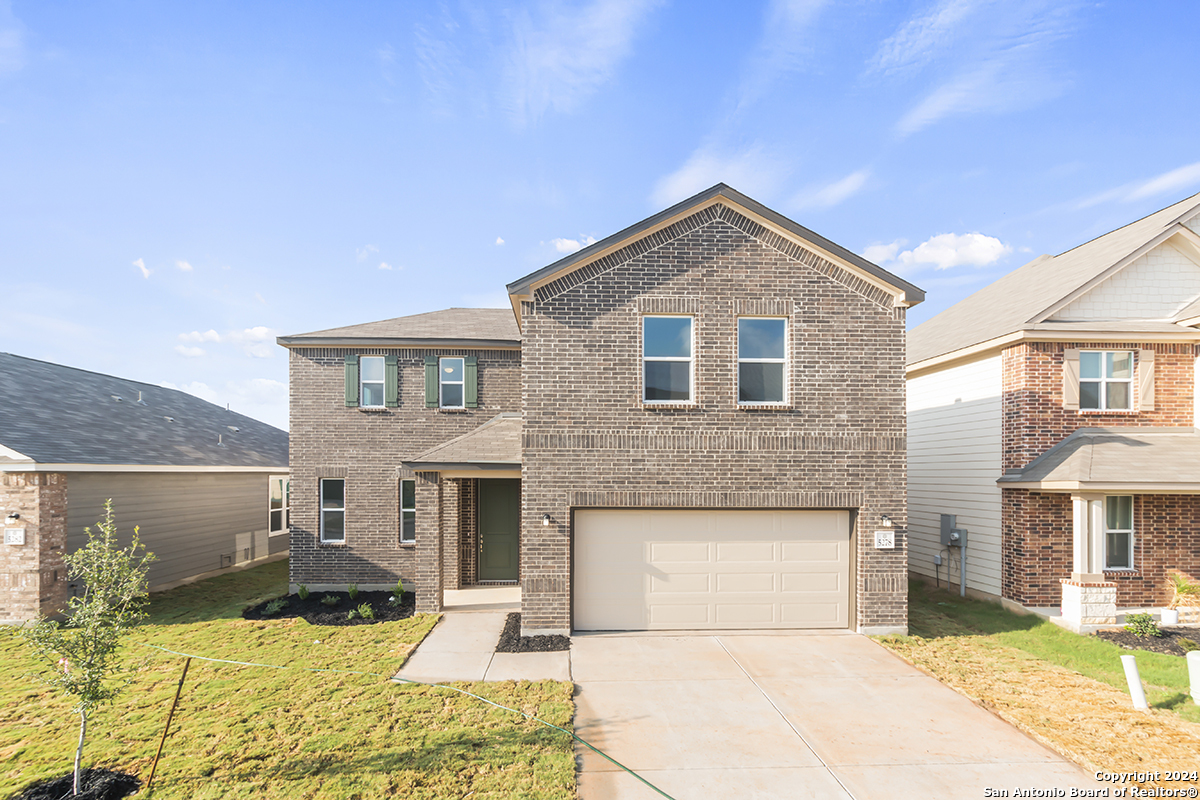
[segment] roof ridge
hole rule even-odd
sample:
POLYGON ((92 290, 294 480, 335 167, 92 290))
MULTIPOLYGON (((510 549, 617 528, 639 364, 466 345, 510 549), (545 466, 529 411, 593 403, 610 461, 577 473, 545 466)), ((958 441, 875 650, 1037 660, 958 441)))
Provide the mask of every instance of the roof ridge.
MULTIPOLYGON (((1200 193, 1196 193, 1181 200, 1158 209, 1128 223, 1096 236, 1056 255, 1052 258, 1058 258, 1098 240, 1142 222, 1156 215, 1161 214, 1192 199, 1198 200, 1196 204, 1189 211, 1195 210, 1200 204, 1200 193)), ((1182 218, 1182 214, 1169 224, 1174 224, 1182 218)))

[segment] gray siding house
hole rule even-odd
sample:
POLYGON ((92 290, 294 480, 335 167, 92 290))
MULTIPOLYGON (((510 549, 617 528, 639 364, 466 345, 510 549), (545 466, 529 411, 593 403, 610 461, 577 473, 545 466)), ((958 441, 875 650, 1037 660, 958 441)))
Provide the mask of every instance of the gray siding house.
POLYGON ((102 517, 104 501, 111 498, 119 531, 126 542, 135 524, 146 547, 158 557, 149 574, 150 590, 160 590, 245 563, 287 557, 288 433, 179 391, 7 354, 0 353, 0 517, 4 518, 5 543, 0 544, 0 621, 17 622, 62 609, 71 590, 62 557, 85 543, 85 529, 102 517))
POLYGON ((659 629, 847 628, 872 633, 906 630, 906 537, 904 377, 905 309, 924 299, 921 290, 724 185, 718 185, 507 286, 513 311, 455 309, 279 339, 291 352, 293 508, 292 582, 323 586, 404 581, 416 589, 419 610, 440 610, 445 589, 480 583, 520 583, 524 633, 659 629))

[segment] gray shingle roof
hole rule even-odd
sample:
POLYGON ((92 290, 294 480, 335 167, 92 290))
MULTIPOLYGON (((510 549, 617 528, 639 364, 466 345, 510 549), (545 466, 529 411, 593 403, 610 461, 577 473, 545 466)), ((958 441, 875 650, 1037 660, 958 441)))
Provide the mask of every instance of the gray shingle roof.
MULTIPOLYGON (((0 444, 43 464, 145 465, 204 467, 271 467, 286 470, 288 463, 288 434, 282 430, 176 390, 0 352, 0 444)), ((13 459, 0 457, 0 466, 14 464, 13 459)))
POLYGON ((430 468, 435 465, 448 466, 479 466, 484 465, 518 467, 521 463, 521 441, 522 421, 520 413, 505 412, 498 415, 474 430, 435 447, 404 463, 409 469, 430 468))
POLYGON ((359 345, 370 343, 382 345, 416 345, 436 343, 443 345, 480 346, 519 346, 521 338, 512 310, 506 309, 490 309, 451 308, 443 310, 307 333, 278 337, 278 343, 285 346, 336 346, 344 344, 359 345))
POLYGON ((1069 295, 1120 262, 1139 248, 1193 213, 1200 205, 1200 193, 1137 221, 1056 256, 1043 255, 1005 276, 909 331, 907 362, 912 364, 1023 330, 1043 321, 1047 311, 1069 295))
POLYGON ((999 485, 1023 484, 1058 484, 1057 488, 1086 488, 1099 485, 1125 487, 1127 491, 1137 491, 1140 485, 1151 487, 1167 484, 1200 486, 1200 433, 1194 428, 1130 428, 1080 428, 1021 470, 1007 474, 998 480, 999 485))

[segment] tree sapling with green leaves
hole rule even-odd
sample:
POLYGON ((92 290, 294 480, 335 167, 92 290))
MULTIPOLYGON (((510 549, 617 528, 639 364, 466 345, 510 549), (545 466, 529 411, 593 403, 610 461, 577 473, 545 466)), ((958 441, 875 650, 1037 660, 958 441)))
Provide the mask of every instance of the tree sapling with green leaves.
POLYGON ((129 676, 120 659, 118 651, 125 634, 146 616, 148 566, 155 558, 140 542, 138 528, 134 528, 131 544, 126 548, 118 547, 111 499, 105 502, 103 519, 97 522, 97 533, 87 527, 87 545, 64 557, 70 577, 83 590, 81 595, 69 599, 65 622, 43 617, 21 631, 21 636, 51 668, 37 678, 78 700, 73 710, 80 715, 79 737, 74 763, 73 794, 80 794, 81 763, 89 716, 95 709, 113 700, 129 682, 129 676))

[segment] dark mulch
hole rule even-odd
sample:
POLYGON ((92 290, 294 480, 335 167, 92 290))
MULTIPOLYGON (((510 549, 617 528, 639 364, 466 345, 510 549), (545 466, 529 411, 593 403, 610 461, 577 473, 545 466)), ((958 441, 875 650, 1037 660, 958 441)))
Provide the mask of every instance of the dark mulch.
POLYGON ((567 636, 559 635, 520 636, 520 613, 513 612, 507 615, 505 626, 497 643, 496 652, 507 653, 564 651, 570 649, 570 640, 567 636))
POLYGON ((72 795, 73 783, 73 772, 57 778, 45 780, 31 785, 22 792, 11 796, 10 800, 62 800, 67 797, 85 800, 119 800, 136 792, 141 786, 140 779, 132 775, 103 768, 88 768, 81 772, 81 794, 72 795))
POLYGON ((243 611, 242 617, 248 620, 270 620, 300 617, 312 625, 336 626, 357 625, 400 620, 411 617, 415 611, 415 593, 405 592, 400 603, 390 604, 391 591, 360 591, 356 599, 351 600, 347 592, 313 592, 304 601, 297 595, 287 595, 288 605, 274 615, 264 613, 267 606, 271 601, 266 601, 243 611), (348 619, 348 612, 364 603, 369 604, 374 613, 374 619, 356 618, 352 620, 348 619), (328 595, 339 597, 339 602, 331 607, 322 603, 321 599, 328 595))
POLYGON ((1123 629, 1097 631, 1096 636, 1130 650, 1142 650, 1185 657, 1187 650, 1177 643, 1179 639, 1186 638, 1200 645, 1200 628, 1190 627, 1162 627, 1162 637, 1139 636, 1123 629))

